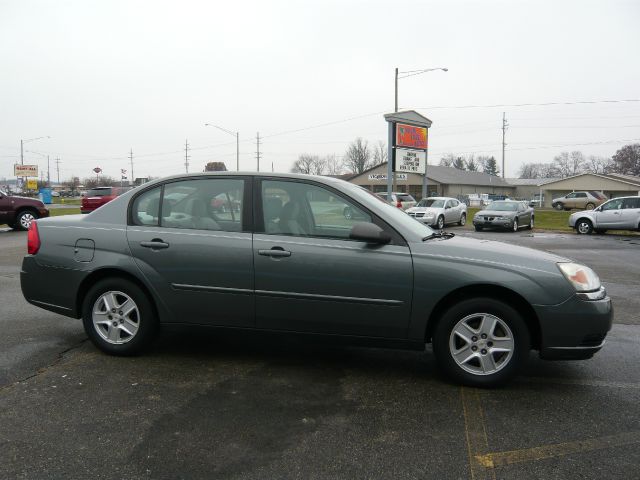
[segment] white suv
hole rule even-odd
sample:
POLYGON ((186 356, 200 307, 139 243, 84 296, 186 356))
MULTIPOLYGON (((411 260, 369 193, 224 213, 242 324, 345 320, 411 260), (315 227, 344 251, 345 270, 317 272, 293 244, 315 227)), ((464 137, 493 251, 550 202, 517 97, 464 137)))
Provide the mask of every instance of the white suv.
POLYGON ((592 210, 573 213, 569 218, 569 226, 576 229, 577 234, 604 233, 607 229, 616 230, 640 230, 640 196, 635 196, 631 197, 624 197, 612 199, 592 210))

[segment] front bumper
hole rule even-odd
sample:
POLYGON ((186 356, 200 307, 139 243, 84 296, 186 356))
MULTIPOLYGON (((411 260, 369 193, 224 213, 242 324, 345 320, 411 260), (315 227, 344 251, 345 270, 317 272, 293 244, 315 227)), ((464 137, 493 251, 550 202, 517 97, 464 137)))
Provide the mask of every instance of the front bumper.
POLYGON ((601 349, 605 342, 605 337, 611 328, 613 319, 613 308, 611 299, 607 296, 600 300, 583 300, 574 295, 568 300, 561 304, 552 306, 533 306, 539 319, 541 334, 540 357, 544 359, 553 360, 585 359, 590 358, 601 349))
POLYGON ((485 228, 505 228, 509 229, 513 228, 513 219, 503 217, 499 219, 492 217, 484 218, 486 217, 474 217, 473 222, 474 226, 477 226, 485 228))
POLYGON ((435 225, 436 221, 436 217, 432 216, 427 217, 425 216, 410 215, 410 216, 421 223, 425 224, 426 225, 431 226, 435 225))

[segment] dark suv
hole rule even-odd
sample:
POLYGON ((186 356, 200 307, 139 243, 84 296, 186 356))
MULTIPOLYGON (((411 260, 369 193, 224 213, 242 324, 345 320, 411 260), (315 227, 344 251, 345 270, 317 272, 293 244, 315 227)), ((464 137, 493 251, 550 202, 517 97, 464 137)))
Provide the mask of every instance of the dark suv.
POLYGON ((11 196, 0 190, 0 224, 6 223, 12 228, 18 230, 27 230, 34 219, 49 216, 49 211, 41 201, 37 199, 17 196, 11 196))

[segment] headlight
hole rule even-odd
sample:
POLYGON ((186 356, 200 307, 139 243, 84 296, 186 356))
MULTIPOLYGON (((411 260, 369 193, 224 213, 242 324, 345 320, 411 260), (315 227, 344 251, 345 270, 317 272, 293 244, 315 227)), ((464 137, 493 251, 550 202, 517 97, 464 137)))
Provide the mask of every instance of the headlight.
POLYGON ((598 290, 601 286, 600 280, 596 273, 593 270, 586 266, 574 263, 557 263, 558 267, 565 277, 574 287, 579 292, 585 292, 598 290))

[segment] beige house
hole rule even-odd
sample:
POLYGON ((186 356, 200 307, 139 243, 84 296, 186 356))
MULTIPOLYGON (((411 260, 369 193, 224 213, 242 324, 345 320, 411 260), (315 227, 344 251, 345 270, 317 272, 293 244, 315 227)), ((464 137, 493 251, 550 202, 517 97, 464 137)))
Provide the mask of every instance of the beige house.
MULTIPOLYGON (((480 172, 471 172, 443 166, 427 165, 428 196, 446 196, 455 197, 475 193, 482 193, 514 196, 515 188, 500 177, 490 175, 480 172)), ((385 162, 350 178, 348 181, 357 185, 362 186, 376 193, 387 191, 387 163, 385 162)), ((418 174, 410 173, 397 173, 396 185, 393 191, 407 192, 417 199, 422 198, 423 176, 418 174)))

